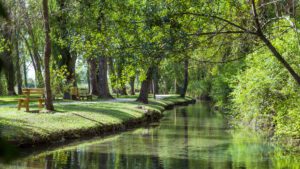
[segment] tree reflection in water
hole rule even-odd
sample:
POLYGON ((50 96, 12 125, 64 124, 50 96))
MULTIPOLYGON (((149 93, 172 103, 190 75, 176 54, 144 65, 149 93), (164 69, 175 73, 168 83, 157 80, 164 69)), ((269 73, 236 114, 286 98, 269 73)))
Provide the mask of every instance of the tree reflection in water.
POLYGON ((187 107, 180 107, 173 110, 165 112, 165 116, 158 125, 145 127, 137 129, 103 139, 95 139, 89 142, 85 142, 76 146, 60 149, 53 151, 31 156, 22 160, 14 161, 9 164, 2 164, 0 168, 8 169, 13 168, 23 169, 30 168, 63 169, 130 169, 169 169, 220 168, 224 169, 229 168, 296 168, 300 166, 299 156, 288 155, 284 153, 280 147, 273 147, 260 136, 247 131, 242 132, 229 130, 222 114, 211 110, 209 104, 201 103, 187 107))

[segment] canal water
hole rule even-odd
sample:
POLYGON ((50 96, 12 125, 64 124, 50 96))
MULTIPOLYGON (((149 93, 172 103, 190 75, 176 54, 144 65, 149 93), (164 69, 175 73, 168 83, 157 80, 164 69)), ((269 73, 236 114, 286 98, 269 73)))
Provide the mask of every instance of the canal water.
POLYGON ((86 141, 44 152, 32 154, 23 159, 14 161, 8 164, 0 165, 2 168, 11 169, 33 169, 37 168, 50 169, 152 169, 216 169, 245 168, 250 169, 285 168, 300 169, 300 163, 299 155, 293 155, 285 153, 279 146, 273 146, 265 139, 257 134, 246 131, 239 131, 230 129, 227 122, 222 113, 211 110, 209 103, 198 103, 185 107, 178 107, 173 110, 164 112, 165 116, 159 123, 154 123, 149 126, 136 129, 113 136, 103 138, 99 138, 86 141))

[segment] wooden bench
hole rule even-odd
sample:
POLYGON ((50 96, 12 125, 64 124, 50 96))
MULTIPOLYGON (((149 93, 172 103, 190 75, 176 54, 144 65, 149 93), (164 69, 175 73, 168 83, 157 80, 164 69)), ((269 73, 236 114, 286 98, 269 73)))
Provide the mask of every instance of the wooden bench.
POLYGON ((88 89, 73 87, 71 89, 71 93, 70 91, 72 98, 72 99, 79 100, 84 100, 86 97, 86 100, 92 100, 92 95, 90 94, 89 93, 88 89))
POLYGON ((24 107, 26 108, 26 112, 29 112, 29 105, 30 101, 37 101, 38 103, 39 110, 41 110, 42 109, 44 105, 43 106, 44 98, 44 89, 42 88, 26 88, 22 89, 23 94, 25 97, 26 98, 22 98, 18 99, 18 110, 21 110, 22 107, 24 107))

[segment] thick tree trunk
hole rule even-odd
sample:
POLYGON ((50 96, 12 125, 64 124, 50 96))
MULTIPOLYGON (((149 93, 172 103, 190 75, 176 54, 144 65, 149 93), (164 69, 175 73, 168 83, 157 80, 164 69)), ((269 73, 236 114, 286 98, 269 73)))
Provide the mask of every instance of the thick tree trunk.
POLYGON ((123 95, 128 95, 127 92, 126 85, 124 84, 122 84, 122 87, 120 91, 121 91, 120 94, 123 95))
MULTIPOLYGON (((68 73, 66 77, 66 82, 68 86, 78 87, 77 86, 76 77, 76 73, 75 71, 77 56, 72 56, 74 57, 66 57, 69 59, 67 59, 65 64, 67 67, 67 71, 68 73)), ((71 99, 70 91, 68 90, 64 92, 64 99, 71 99)))
POLYGON ((15 83, 15 68, 13 62, 13 57, 12 53, 13 49, 12 43, 13 45, 12 38, 12 30, 9 25, 4 25, 3 35, 6 43, 8 44, 9 49, 5 48, 4 53, 3 51, 4 60, 3 58, 4 66, 4 71, 7 82, 7 87, 8 95, 16 95, 16 93, 14 89, 15 83))
POLYGON ((5 73, 6 78, 7 82, 7 87, 8 95, 16 95, 15 88, 14 90, 15 82, 15 74, 14 67, 11 56, 9 56, 6 64, 5 73))
POLYGON ((76 79, 76 70, 75 72, 76 64, 77 56, 75 55, 71 56, 70 51, 69 53, 69 49, 63 49, 62 53, 61 54, 62 56, 65 60, 62 66, 65 65, 67 68, 68 74, 66 78, 67 82, 68 85, 72 84, 73 87, 76 87, 77 86, 76 79))
POLYGON ((298 84, 299 86, 300 84, 300 77, 296 72, 290 65, 277 50, 267 38, 261 33, 257 35, 260 37, 259 38, 264 42, 269 49, 277 59, 288 71, 296 81, 298 84))
POLYGON ((138 102, 141 102, 146 104, 148 103, 148 99, 149 89, 151 85, 151 83, 153 72, 153 67, 149 67, 146 75, 146 79, 142 82, 140 93, 138 98, 137 99, 138 102))
POLYGON ((99 93, 98 81, 97 76, 98 78, 97 74, 98 70, 97 69, 97 60, 94 58, 88 60, 89 68, 89 73, 90 89, 90 93, 93 95, 97 95, 98 97, 99 93))
POLYGON ((186 59, 184 61, 184 81, 183 86, 181 90, 180 95, 181 97, 185 97, 188 85, 188 81, 189 75, 188 71, 189 61, 190 60, 186 59))
POLYGON ((98 80, 99 86, 99 98, 104 98, 109 99, 113 98, 110 93, 108 85, 107 70, 107 58, 105 57, 99 57, 99 82, 98 80))
POLYGON ((132 76, 130 79, 130 93, 131 95, 135 95, 135 76, 132 76))
POLYGON ((48 7, 48 0, 43 0, 43 14, 44 22, 45 40, 45 47, 44 51, 45 51, 44 55, 45 77, 45 88, 46 94, 45 92, 46 97, 45 102, 47 111, 48 110, 53 111, 54 109, 53 103, 52 100, 52 94, 50 80, 50 70, 49 65, 51 53, 51 49, 50 30, 49 20, 48 7))

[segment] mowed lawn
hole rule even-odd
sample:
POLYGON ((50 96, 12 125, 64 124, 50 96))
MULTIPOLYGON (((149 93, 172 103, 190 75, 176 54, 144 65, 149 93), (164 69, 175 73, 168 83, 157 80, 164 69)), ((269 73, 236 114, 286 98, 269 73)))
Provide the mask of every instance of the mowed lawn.
POLYGON ((102 127, 121 124, 127 121, 142 118, 144 115, 146 110, 153 110, 161 113, 164 109, 165 106, 176 103, 188 100, 173 96, 172 97, 168 97, 161 100, 156 100, 150 99, 150 103, 141 109, 141 103, 135 102, 115 102, 111 101, 100 102, 102 101, 92 103, 88 102, 77 102, 65 104, 66 103, 56 103, 55 106, 56 111, 51 113, 38 113, 36 106, 31 106, 31 112, 25 112, 24 109, 18 111, 16 107, 0 107, 0 126, 1 136, 9 141, 19 143, 30 142, 34 142, 42 139, 45 140, 52 138, 52 137, 63 136, 67 133, 68 135, 72 134, 76 135, 83 131, 91 130, 102 127))

